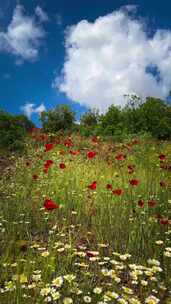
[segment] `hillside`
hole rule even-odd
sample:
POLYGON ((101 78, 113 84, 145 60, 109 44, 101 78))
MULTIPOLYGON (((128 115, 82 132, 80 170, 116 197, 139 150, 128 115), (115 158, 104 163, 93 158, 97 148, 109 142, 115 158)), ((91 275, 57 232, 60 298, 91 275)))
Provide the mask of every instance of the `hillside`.
POLYGON ((171 303, 170 291, 171 259, 171 181, 170 177, 171 167, 171 142, 158 141, 146 138, 135 138, 122 143, 105 141, 101 138, 95 136, 87 138, 76 135, 69 137, 58 135, 49 136, 37 132, 32 134, 26 139, 26 151, 9 161, 13 164, 9 175, 6 169, 0 183, 1 195, 0 223, 1 282, 0 303, 72 303, 159 303, 171 303))

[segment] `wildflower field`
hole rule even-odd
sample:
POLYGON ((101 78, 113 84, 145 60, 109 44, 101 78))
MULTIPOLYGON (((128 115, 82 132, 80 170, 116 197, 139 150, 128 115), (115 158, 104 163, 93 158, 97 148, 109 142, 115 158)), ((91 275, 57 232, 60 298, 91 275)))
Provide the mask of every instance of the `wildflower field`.
POLYGON ((171 143, 138 138, 120 143, 106 142, 98 137, 83 138, 77 135, 66 137, 59 135, 46 135, 33 131, 29 136, 26 143, 26 152, 20 157, 11 156, 10 162, 12 166, 4 172, 0 182, 0 272, 0 303, 5 304, 39 304, 43 303, 76 304, 82 303, 103 304, 107 303, 136 304, 171 303, 171 143))

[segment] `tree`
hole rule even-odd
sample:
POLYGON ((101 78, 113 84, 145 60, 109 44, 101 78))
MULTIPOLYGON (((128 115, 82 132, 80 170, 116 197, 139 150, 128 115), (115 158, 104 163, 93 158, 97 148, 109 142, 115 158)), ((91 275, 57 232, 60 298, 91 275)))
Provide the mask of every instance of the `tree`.
POLYGON ((113 105, 111 105, 108 109, 108 111, 103 115, 101 115, 100 120, 99 128, 99 132, 105 135, 109 135, 111 136, 118 132, 118 130, 122 130, 123 128, 122 117, 122 113, 120 108, 113 105))
POLYGON ((80 124, 85 127, 91 127, 96 126, 99 120, 99 111, 95 109, 92 110, 90 109, 82 115, 80 120, 80 124))
POLYGON ((140 108, 141 124, 142 122, 141 128, 142 130, 147 131, 151 133, 153 137, 160 139, 170 139, 171 137, 171 105, 165 101, 162 100, 158 98, 152 97, 148 97, 145 102, 140 108))
POLYGON ((62 130, 68 130, 72 129, 75 119, 75 115, 73 111, 71 111, 70 107, 67 105, 59 105, 61 106, 57 106, 55 109, 51 110, 45 112, 45 111, 41 113, 41 118, 42 126, 45 132, 50 132, 54 133, 59 131, 62 130))

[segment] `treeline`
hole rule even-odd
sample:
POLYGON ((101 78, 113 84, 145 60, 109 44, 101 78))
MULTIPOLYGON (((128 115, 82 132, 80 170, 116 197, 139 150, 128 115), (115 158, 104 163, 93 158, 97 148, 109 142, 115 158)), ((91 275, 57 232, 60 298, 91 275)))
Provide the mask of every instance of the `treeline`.
MULTIPOLYGON (((55 133, 59 132, 66 133, 78 133, 84 136, 95 135, 100 135, 106 137, 104 138, 110 137, 116 140, 122 140, 128 136, 146 134, 154 138, 161 140, 171 140, 171 104, 158 98, 148 97, 144 103, 138 96, 128 96, 128 102, 126 106, 122 108, 112 105, 110 106, 105 114, 99 114, 99 110, 89 110, 82 115, 79 122, 76 122, 75 114, 68 105, 61 105, 51 110, 42 113, 40 118, 42 126, 42 131, 46 133, 55 133)), ((6 147, 10 150, 21 150, 24 146, 24 140, 28 130, 34 127, 34 124, 24 115, 12 115, 0 109, 0 148, 6 147)))
POLYGON ((68 106, 64 105, 59 106, 52 110, 42 113, 41 117, 42 127, 45 132, 50 132, 54 133, 60 131, 65 131, 78 132, 85 136, 94 135, 101 135, 107 137, 111 137, 115 139, 121 139, 129 135, 134 135, 146 133, 157 139, 167 140, 171 139, 171 105, 165 101, 158 98, 148 97, 144 103, 138 96, 128 96, 129 98, 127 105, 122 108, 112 105, 110 106, 105 114, 100 115, 98 110, 89 110, 81 116, 79 124, 75 122, 75 113, 68 106))

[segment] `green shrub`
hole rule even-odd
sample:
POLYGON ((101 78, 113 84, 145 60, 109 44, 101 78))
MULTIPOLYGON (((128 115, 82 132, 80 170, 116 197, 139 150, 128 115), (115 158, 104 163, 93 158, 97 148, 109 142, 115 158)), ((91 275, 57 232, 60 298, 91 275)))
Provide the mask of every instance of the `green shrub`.
POLYGON ((6 148, 11 151, 16 150, 22 150, 24 146, 24 140, 27 132, 30 127, 31 129, 34 125, 27 117, 23 115, 19 115, 15 116, 1 110, 0 113, 0 147, 2 148, 6 148))

